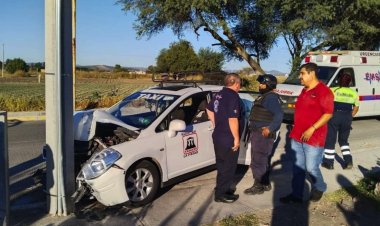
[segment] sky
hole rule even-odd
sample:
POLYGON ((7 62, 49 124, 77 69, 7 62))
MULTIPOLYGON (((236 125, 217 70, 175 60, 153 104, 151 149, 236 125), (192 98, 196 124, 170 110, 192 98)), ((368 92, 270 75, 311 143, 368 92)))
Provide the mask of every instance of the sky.
MULTIPOLYGON (((168 48, 170 44, 179 40, 169 29, 165 30, 149 39, 145 36, 138 40, 133 24, 136 17, 133 13, 122 11, 121 5, 115 4, 116 0, 77 0, 77 30, 76 34, 77 40, 77 65, 107 65, 112 66, 119 64, 124 67, 146 67, 156 64, 156 59, 161 49, 168 48)), ((45 15, 44 8, 45 0, 0 0, 0 19, 1 23, 0 36, 1 51, 4 43, 4 59, 20 58, 28 62, 44 62, 44 31, 45 15)), ((280 40, 277 45, 271 50, 269 58, 261 62, 261 66, 265 71, 276 70, 286 73, 290 72, 290 55, 284 42, 280 40)), ((189 31, 181 38, 190 42, 197 53, 200 48, 210 47, 215 51, 220 51, 219 46, 211 46, 216 42, 207 32, 202 32, 198 38, 193 32, 189 31)), ((237 70, 250 66, 244 61, 232 61, 224 63, 223 70, 237 70)), ((0 58, 2 61, 2 52, 0 52, 0 58)))

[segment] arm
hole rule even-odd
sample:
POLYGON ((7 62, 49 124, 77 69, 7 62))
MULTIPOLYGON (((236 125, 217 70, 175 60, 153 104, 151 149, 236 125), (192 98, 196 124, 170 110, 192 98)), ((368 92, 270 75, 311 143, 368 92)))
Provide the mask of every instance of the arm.
POLYGON ((237 151, 238 150, 240 145, 239 130, 239 125, 238 118, 229 118, 228 121, 231 132, 234 138, 234 146, 232 147, 233 151, 237 151))
POLYGON ((332 114, 328 114, 326 113, 322 115, 317 122, 316 122, 310 127, 302 134, 301 139, 303 141, 308 141, 313 134, 315 130, 316 130, 324 125, 329 121, 332 116, 332 114))
POLYGON ((213 127, 215 127, 215 121, 214 112, 210 111, 211 110, 206 109, 207 114, 209 119, 210 119, 211 122, 213 127))
POLYGON ((352 113, 352 117, 354 117, 357 113, 359 109, 359 106, 354 106, 353 109, 352 113))

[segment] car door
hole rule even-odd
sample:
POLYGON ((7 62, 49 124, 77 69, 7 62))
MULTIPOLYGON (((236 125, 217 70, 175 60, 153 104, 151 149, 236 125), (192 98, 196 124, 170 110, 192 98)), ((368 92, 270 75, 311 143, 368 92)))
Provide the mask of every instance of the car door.
POLYGON ((174 137, 165 136, 166 150, 168 177, 169 179, 210 165, 215 164, 215 157, 213 149, 210 148, 210 141, 212 144, 212 136, 211 123, 205 115, 206 114, 205 109, 199 110, 199 106, 206 101, 207 106, 207 92, 203 92, 187 97, 169 114, 168 120, 170 121, 176 119, 185 121, 186 125, 186 130, 177 132, 174 137), (204 118, 196 119, 197 115, 201 116, 202 111, 204 111, 203 117, 204 118))
POLYGON ((251 151, 250 132, 248 127, 249 121, 249 116, 254 100, 259 94, 260 93, 255 92, 249 92, 245 91, 245 92, 242 91, 238 93, 241 100, 244 119, 244 128, 241 136, 240 143, 239 155, 238 160, 238 164, 249 165, 251 161, 251 151))

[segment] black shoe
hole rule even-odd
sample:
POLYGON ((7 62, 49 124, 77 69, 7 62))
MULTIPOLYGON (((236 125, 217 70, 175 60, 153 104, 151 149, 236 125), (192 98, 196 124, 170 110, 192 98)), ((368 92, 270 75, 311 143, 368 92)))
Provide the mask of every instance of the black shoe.
POLYGON ((225 193, 228 195, 235 195, 235 193, 236 189, 230 189, 225 193))
POLYGON ((236 194, 232 195, 225 194, 225 195, 219 197, 215 197, 214 200, 216 202, 232 203, 236 201, 239 197, 240 196, 236 194))
POLYGON ((342 169, 352 169, 353 167, 353 163, 351 162, 347 163, 346 163, 344 168, 342 169))
POLYGON ((321 166, 327 169, 332 170, 334 169, 334 166, 331 164, 327 164, 329 163, 322 162, 321 166))
POLYGON ((272 188, 271 184, 267 184, 269 185, 263 185, 264 192, 265 191, 270 191, 272 188))
POLYGON ((311 192, 310 198, 309 200, 313 202, 315 202, 319 201, 322 197, 324 192, 314 189, 311 192))
POLYGON ((284 197, 280 198, 280 202, 287 204, 301 203, 304 201, 301 199, 296 197, 291 194, 288 195, 284 197))
POLYGON ((264 187, 261 185, 253 185, 253 186, 245 190, 244 191, 245 194, 249 195, 253 195, 260 194, 264 193, 264 187))

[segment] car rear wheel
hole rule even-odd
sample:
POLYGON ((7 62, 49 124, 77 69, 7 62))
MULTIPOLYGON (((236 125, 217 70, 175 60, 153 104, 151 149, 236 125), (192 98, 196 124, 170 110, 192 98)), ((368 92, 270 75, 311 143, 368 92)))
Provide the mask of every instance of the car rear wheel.
POLYGON ((135 207, 142 206, 147 204, 153 200, 158 190, 159 180, 159 175, 157 169, 151 162, 145 160, 136 164, 129 169, 126 175, 126 181, 125 181, 127 193, 130 201, 130 205, 135 207))

